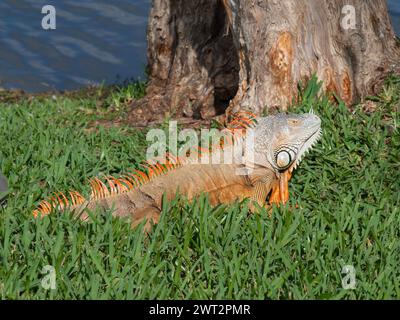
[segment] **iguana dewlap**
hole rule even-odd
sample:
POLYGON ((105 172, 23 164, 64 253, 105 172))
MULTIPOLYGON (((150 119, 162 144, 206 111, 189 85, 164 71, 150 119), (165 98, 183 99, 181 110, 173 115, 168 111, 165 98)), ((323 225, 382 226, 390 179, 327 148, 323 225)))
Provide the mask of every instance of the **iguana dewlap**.
MULTIPOLYGON (((263 207, 268 203, 285 203, 289 199, 288 184, 292 172, 296 167, 304 154, 320 137, 320 120, 314 113, 294 115, 279 114, 262 118, 242 117, 235 120, 231 123, 231 128, 240 127, 246 127, 253 132, 253 147, 251 156, 247 156, 242 163, 220 164, 183 162, 177 159, 173 161, 169 158, 167 163, 147 165, 147 171, 139 171, 116 178, 112 177, 106 177, 106 183, 96 178, 91 181, 92 190, 90 197, 86 198, 74 191, 70 192, 68 197, 61 193, 47 201, 42 201, 33 215, 46 215, 56 208, 63 209, 67 208, 72 211, 80 214, 83 218, 87 217, 87 209, 92 210, 99 208, 113 210, 113 215, 121 217, 130 217, 134 226, 146 219, 146 229, 150 226, 151 222, 157 223, 161 212, 163 195, 169 200, 173 199, 178 192, 191 200, 207 192, 211 205, 228 204, 248 198, 252 201, 249 206, 254 207, 254 201, 263 207)), ((244 143, 247 133, 243 137, 233 140, 235 144, 244 143)), ((223 146, 225 150, 233 146, 223 146)))

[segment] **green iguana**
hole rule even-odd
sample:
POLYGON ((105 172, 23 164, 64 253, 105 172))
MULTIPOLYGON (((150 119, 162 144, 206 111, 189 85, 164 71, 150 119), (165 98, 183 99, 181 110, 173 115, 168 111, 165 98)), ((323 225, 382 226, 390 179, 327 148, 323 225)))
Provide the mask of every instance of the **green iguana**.
POLYGON ((48 200, 42 201, 33 213, 35 216, 48 214, 54 209, 68 209, 81 215, 84 219, 88 217, 85 209, 113 209, 113 215, 120 217, 130 217, 134 227, 147 218, 145 228, 148 230, 152 222, 157 224, 161 212, 163 195, 169 200, 173 199, 178 192, 191 200, 203 193, 208 193, 210 202, 214 206, 220 204, 227 204, 247 198, 265 207, 269 196, 269 203, 284 203, 289 199, 288 184, 292 172, 297 166, 305 152, 319 139, 321 133, 319 117, 311 112, 307 114, 281 114, 257 118, 252 114, 241 115, 229 124, 227 129, 234 138, 220 148, 202 153, 201 158, 206 154, 210 158, 216 151, 224 151, 245 143, 251 129, 254 138, 251 153, 244 156, 242 163, 199 164, 168 155, 165 163, 148 163, 145 170, 138 170, 119 177, 106 177, 104 182, 97 178, 91 180, 91 196, 86 198, 76 191, 70 191, 68 197, 61 192, 48 200), (247 132, 240 135, 234 134, 235 130, 246 128, 247 132))

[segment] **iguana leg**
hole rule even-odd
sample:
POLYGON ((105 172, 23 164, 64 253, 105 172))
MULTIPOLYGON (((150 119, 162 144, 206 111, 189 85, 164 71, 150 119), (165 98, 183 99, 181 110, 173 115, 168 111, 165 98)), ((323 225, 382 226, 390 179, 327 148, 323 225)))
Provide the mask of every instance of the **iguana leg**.
POLYGON ((265 176, 254 183, 254 187, 252 196, 251 197, 251 202, 249 207, 252 212, 256 211, 255 210, 254 202, 256 202, 260 207, 264 207, 265 205, 266 199, 271 190, 272 186, 272 185, 276 183, 273 179, 273 178, 269 176, 265 176))
POLYGON ((280 182, 280 189, 281 201, 284 205, 289 199, 289 187, 288 183, 291 178, 292 174, 287 170, 281 175, 280 182))
POLYGON ((153 224, 157 224, 159 220, 161 212, 157 207, 151 206, 136 211, 132 222, 131 227, 133 228, 140 224, 143 220, 146 220, 146 222, 143 229, 145 233, 149 233, 153 224))
POLYGON ((274 203, 278 205, 281 203, 285 204, 288 201, 289 197, 289 188, 288 183, 292 176, 292 172, 291 174, 288 170, 281 174, 278 182, 273 184, 271 194, 269 199, 269 203, 270 205, 274 204, 274 203))
POLYGON ((269 201, 269 205, 275 204, 279 204, 281 202, 280 197, 280 189, 279 185, 280 183, 278 180, 272 187, 271 196, 270 194, 269 201))

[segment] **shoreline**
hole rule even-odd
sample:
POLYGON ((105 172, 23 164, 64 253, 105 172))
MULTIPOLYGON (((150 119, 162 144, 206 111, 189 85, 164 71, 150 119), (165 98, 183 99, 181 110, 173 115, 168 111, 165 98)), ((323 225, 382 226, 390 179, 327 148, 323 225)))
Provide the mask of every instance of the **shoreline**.
POLYGON ((18 88, 14 89, 9 89, 0 87, 0 103, 16 103, 27 100, 40 99, 56 99, 60 97, 65 98, 79 99, 80 98, 93 98, 93 96, 101 100, 107 98, 111 94, 122 90, 132 85, 134 86, 138 85, 142 86, 146 86, 146 81, 136 80, 126 81, 119 84, 90 85, 70 90, 57 90, 51 89, 47 91, 33 92, 28 92, 18 88))

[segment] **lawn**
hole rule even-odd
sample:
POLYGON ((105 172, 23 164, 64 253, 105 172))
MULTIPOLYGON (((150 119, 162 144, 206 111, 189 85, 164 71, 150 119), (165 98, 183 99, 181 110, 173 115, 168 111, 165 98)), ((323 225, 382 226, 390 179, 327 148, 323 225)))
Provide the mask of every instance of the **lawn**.
POLYGON ((12 98, 0 97, 0 169, 9 180, 10 191, 6 205, 0 208, 0 298, 5 299, 282 299, 365 299, 400 298, 400 78, 390 77, 383 91, 364 104, 355 106, 350 110, 341 103, 331 104, 325 97, 316 97, 315 86, 309 86, 294 112, 307 112, 311 104, 322 120, 323 136, 314 149, 306 155, 290 183, 291 200, 287 207, 274 208, 270 218, 265 210, 249 216, 246 202, 228 206, 210 207, 204 195, 193 204, 179 198, 164 206, 161 221, 147 237, 140 229, 132 230, 126 222, 113 218, 109 213, 97 215, 92 223, 81 222, 68 214, 57 213, 42 219, 34 219, 31 213, 39 201, 53 192, 76 189, 84 192, 88 190, 87 178, 108 173, 120 173, 144 159, 146 147, 145 132, 125 125, 103 126, 102 121, 124 116, 126 102, 143 95, 143 85, 131 84, 124 88, 97 89, 85 94, 12 98), (47 276, 44 272, 45 265, 55 269, 55 289, 46 289, 42 282, 47 276), (354 269, 355 289, 344 288, 341 280, 352 275, 341 272, 346 265, 354 269))

